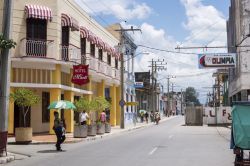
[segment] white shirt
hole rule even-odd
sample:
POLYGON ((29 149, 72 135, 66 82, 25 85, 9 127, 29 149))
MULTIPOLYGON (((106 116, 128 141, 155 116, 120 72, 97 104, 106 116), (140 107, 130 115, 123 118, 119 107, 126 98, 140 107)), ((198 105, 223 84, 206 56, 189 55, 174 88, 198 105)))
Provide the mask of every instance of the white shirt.
POLYGON ((85 111, 85 113, 81 112, 83 113, 80 113, 79 118, 80 122, 82 122, 86 121, 89 116, 88 115, 85 111))

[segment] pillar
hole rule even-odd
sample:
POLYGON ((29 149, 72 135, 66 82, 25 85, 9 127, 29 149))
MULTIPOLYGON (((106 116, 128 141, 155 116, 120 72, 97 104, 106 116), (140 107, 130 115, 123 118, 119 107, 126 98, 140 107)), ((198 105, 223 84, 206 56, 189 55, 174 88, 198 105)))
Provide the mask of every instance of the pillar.
POLYGON ((97 84, 97 96, 105 97, 105 80, 102 80, 101 82, 97 84))
MULTIPOLYGON (((93 77, 89 76, 89 83, 87 85, 87 89, 88 91, 92 91, 92 78, 93 77)), ((87 96, 87 97, 90 102, 92 100, 92 96, 94 95, 90 94, 87 96)))
MULTIPOLYGON (((52 73, 52 83, 55 84, 61 84, 61 65, 57 64, 56 63, 56 67, 55 69, 52 73)), ((57 88, 53 88, 55 89, 50 89, 50 103, 54 102, 52 101, 57 101, 61 100, 61 89, 57 88)), ((60 111, 56 110, 50 110, 50 116, 49 133, 51 134, 55 134, 53 130, 54 120, 54 111, 58 111, 60 115, 60 111)))
POLYGON ((121 120, 121 108, 119 104, 119 102, 121 99, 121 87, 119 86, 117 87, 116 88, 116 125, 120 125, 121 121, 120 118, 121 120))
MULTIPOLYGON (((9 106, 8 121, 8 133, 10 134, 14 134, 14 101, 9 100, 9 106)), ((10 88, 10 93, 13 93, 14 92, 14 88, 10 88)))
POLYGON ((116 103, 117 105, 116 98, 116 86, 114 85, 113 84, 110 88, 111 103, 110 116, 110 123, 112 126, 116 126, 116 103))
MULTIPOLYGON (((74 129, 74 114, 73 110, 66 110, 65 109, 64 114, 66 125, 66 131, 72 133, 74 129)), ((64 95, 65 100, 70 101, 73 103, 74 101, 74 92, 70 91, 66 91, 65 90, 64 95)))

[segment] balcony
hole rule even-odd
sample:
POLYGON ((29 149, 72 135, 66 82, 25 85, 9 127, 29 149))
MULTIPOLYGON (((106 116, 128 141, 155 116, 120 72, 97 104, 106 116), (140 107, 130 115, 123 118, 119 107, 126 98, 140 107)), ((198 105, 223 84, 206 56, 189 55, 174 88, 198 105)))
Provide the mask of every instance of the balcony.
POLYGON ((107 66, 106 65, 103 61, 98 60, 98 73, 100 73, 106 75, 107 66))
POLYGON ((96 57, 91 56, 87 58, 86 61, 89 66, 90 71, 91 70, 98 71, 98 59, 94 58, 96 57))
POLYGON ((61 48, 61 60, 66 61, 78 62, 79 64, 81 61, 81 55, 80 48, 71 44, 70 44, 67 46, 62 45, 61 48))
POLYGON ((27 39, 25 38, 20 41, 20 52, 22 57, 30 57, 47 58, 53 58, 55 46, 54 48, 54 41, 52 40, 37 40, 27 39))
POLYGON ((117 69, 115 69, 115 79, 120 80, 120 73, 121 71, 117 69))

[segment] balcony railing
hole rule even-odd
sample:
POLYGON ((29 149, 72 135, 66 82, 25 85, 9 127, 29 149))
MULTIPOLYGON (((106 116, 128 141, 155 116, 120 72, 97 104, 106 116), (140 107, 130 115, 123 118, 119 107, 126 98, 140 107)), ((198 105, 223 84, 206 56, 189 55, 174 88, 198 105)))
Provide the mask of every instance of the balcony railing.
POLYGON ((108 74, 106 74, 107 70, 107 65, 103 62, 99 60, 98 61, 98 72, 103 74, 106 75, 108 74))
POLYGON ((61 60, 66 61, 71 61, 80 63, 81 61, 81 55, 80 48, 71 44, 67 46, 63 45, 61 47, 61 60))
POLYGON ((112 77, 112 67, 110 65, 106 64, 107 66, 106 70, 107 68, 106 72, 106 75, 110 77, 112 77))
POLYGON ((120 70, 116 69, 115 70, 115 79, 120 80, 120 70))
POLYGON ((94 58, 96 57, 91 56, 86 59, 86 63, 88 64, 90 69, 96 71, 98 71, 98 59, 94 58))
POLYGON ((37 57, 46 58, 52 58, 54 54, 54 41, 52 40, 39 40, 27 39, 25 38, 20 41, 21 45, 20 46, 20 50, 21 56, 37 57))

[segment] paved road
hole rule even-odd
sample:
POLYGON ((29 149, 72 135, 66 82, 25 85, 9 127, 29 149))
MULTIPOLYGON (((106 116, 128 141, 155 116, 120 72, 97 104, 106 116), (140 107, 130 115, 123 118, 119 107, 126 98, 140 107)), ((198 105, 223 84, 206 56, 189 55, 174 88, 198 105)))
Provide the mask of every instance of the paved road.
POLYGON ((58 153, 54 151, 52 145, 41 146, 34 154, 32 157, 20 161, 16 161, 6 165, 31 166, 77 166, 81 165, 96 166, 167 166, 165 165, 174 166, 228 166, 233 165, 233 155, 231 150, 229 150, 229 144, 227 139, 225 139, 229 133, 227 129, 220 129, 221 133, 218 133, 218 129, 214 127, 192 127, 182 126, 184 123, 183 117, 177 117, 160 124, 145 128, 105 138, 87 143, 81 143, 66 145, 64 145, 65 152, 60 152, 58 153))

